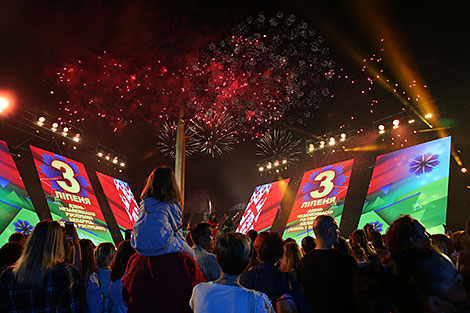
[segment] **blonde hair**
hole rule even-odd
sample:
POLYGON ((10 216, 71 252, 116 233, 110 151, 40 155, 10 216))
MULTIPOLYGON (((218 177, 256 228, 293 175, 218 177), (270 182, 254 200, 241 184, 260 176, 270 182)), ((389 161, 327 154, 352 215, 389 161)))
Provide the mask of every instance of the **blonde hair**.
POLYGON ((101 243, 95 248, 94 253, 94 257, 96 265, 100 268, 110 268, 112 262, 115 255, 116 251, 114 244, 110 242, 104 242, 106 243, 101 243))
POLYGON ((291 271, 295 270, 300 260, 302 259, 303 255, 302 251, 299 245, 295 242, 289 242, 284 245, 284 252, 281 261, 281 270, 284 272, 291 272, 291 271))
POLYGON ((27 288, 42 287, 44 276, 61 261, 63 261, 65 254, 63 242, 63 232, 58 222, 49 220, 45 220, 38 223, 34 228, 27 240, 22 254, 13 270, 13 274, 16 281, 22 287, 27 288))

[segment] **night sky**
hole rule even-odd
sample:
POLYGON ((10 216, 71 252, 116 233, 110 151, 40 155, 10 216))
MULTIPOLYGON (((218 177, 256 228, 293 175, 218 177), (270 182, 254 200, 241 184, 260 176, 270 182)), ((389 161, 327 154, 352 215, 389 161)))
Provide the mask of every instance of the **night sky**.
MULTIPOLYGON (((414 65, 412 70, 428 88, 442 116, 451 119, 454 126, 449 130, 464 165, 470 166, 470 146, 465 135, 470 134, 469 118, 470 102, 467 94, 470 83, 468 73, 470 69, 468 39, 469 29, 465 7, 461 2, 423 1, 374 1, 122 1, 27 1, 7 0, 0 3, 0 91, 11 91, 16 97, 15 114, 27 109, 41 110, 57 116, 61 115, 60 106, 50 93, 51 87, 47 80, 51 70, 69 61, 106 50, 123 59, 141 60, 150 56, 160 59, 170 71, 175 70, 197 54, 198 50, 225 37, 236 24, 260 11, 293 14, 309 23, 324 37, 338 68, 352 73, 361 68, 352 55, 367 57, 379 49, 380 38, 400 44, 399 52, 414 65)), ((237 145, 232 153, 213 158, 205 155, 190 156, 186 162, 186 210, 193 211, 202 208, 210 198, 216 210, 224 211, 238 203, 247 202, 255 186, 275 178, 258 175, 256 164, 260 160, 254 155, 255 143, 249 140, 237 145)), ((135 193, 139 194, 145 178, 153 167, 164 164, 173 165, 173 160, 161 155, 155 148, 158 129, 135 133, 132 126, 115 133, 105 122, 86 122, 77 126, 83 129, 82 139, 90 146, 100 143, 126 156, 126 169, 119 177, 129 181, 135 193)), ((373 122, 401 111, 402 105, 384 88, 376 93, 380 101, 371 115, 369 104, 362 101, 359 94, 351 91, 347 96, 348 102, 336 101, 325 102, 303 130, 319 135, 337 130, 340 125, 347 123, 352 128, 373 131, 373 122)), ((470 193, 466 188, 469 183, 468 177, 463 177, 457 169, 451 175, 451 188, 458 185, 457 192, 470 193)), ((390 77, 398 80, 393 59, 387 58, 384 67, 390 77)), ((2 139, 9 141, 9 134, 0 134, 2 139)), ((462 198, 466 203, 468 209, 468 194, 462 198)), ((92 163, 93 156, 84 160, 92 163)))

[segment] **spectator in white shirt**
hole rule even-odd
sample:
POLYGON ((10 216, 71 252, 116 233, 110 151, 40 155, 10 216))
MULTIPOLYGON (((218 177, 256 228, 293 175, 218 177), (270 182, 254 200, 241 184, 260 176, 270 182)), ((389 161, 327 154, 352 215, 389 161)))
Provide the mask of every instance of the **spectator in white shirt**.
POLYGON ((222 273, 219 279, 213 282, 201 283, 194 287, 190 301, 190 305, 195 313, 214 313, 218 312, 233 313, 244 313, 248 312, 259 313, 274 313, 271 303, 266 295, 257 291, 247 289, 239 284, 239 276, 247 267, 251 257, 251 250, 249 237, 239 233, 227 233, 218 238, 215 249, 217 260, 221 268, 222 273))

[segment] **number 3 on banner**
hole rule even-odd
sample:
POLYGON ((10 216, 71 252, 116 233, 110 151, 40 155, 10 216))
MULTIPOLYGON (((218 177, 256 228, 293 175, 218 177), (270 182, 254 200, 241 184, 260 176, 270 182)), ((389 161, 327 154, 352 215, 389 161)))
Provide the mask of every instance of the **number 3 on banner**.
POLYGON ((332 191, 334 187, 334 183, 332 182, 335 177, 335 172, 332 170, 328 170, 319 174, 315 177, 314 181, 318 181, 321 183, 320 184, 318 189, 311 192, 310 191, 310 196, 315 199, 317 198, 321 198, 326 196, 332 191))
POLYGON ((80 191, 80 185, 79 183, 74 177, 75 174, 73 169, 67 164, 59 160, 54 160, 51 164, 52 167, 62 172, 63 178, 69 183, 67 183, 63 181, 57 181, 57 184, 63 189, 68 192, 73 193, 79 193, 80 191))

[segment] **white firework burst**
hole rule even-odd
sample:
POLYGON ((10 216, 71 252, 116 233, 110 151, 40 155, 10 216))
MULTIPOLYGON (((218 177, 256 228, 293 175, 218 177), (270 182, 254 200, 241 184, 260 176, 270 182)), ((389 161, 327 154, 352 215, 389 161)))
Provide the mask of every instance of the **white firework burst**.
POLYGON ((209 110, 206 114, 201 117, 198 117, 192 120, 192 124, 195 131, 194 137, 197 142, 199 151, 214 157, 217 155, 221 155, 224 153, 228 153, 232 151, 234 146, 238 141, 238 134, 235 123, 231 117, 209 110))
POLYGON ((302 143, 300 139, 295 139, 293 134, 291 131, 284 129, 273 129, 265 132, 263 136, 258 139, 256 144, 257 148, 256 155, 261 156, 265 158, 273 158, 286 159, 288 163, 291 163, 299 160, 300 156, 302 153, 302 143))
MULTIPOLYGON (((161 153, 175 159, 176 149, 177 122, 178 121, 166 121, 162 126, 160 130, 160 134, 158 136, 158 140, 156 144, 161 153)), ((185 123, 185 136, 186 140, 185 151, 186 156, 191 155, 198 151, 198 143, 195 139, 194 133, 195 134, 193 125, 190 123, 185 123)))

